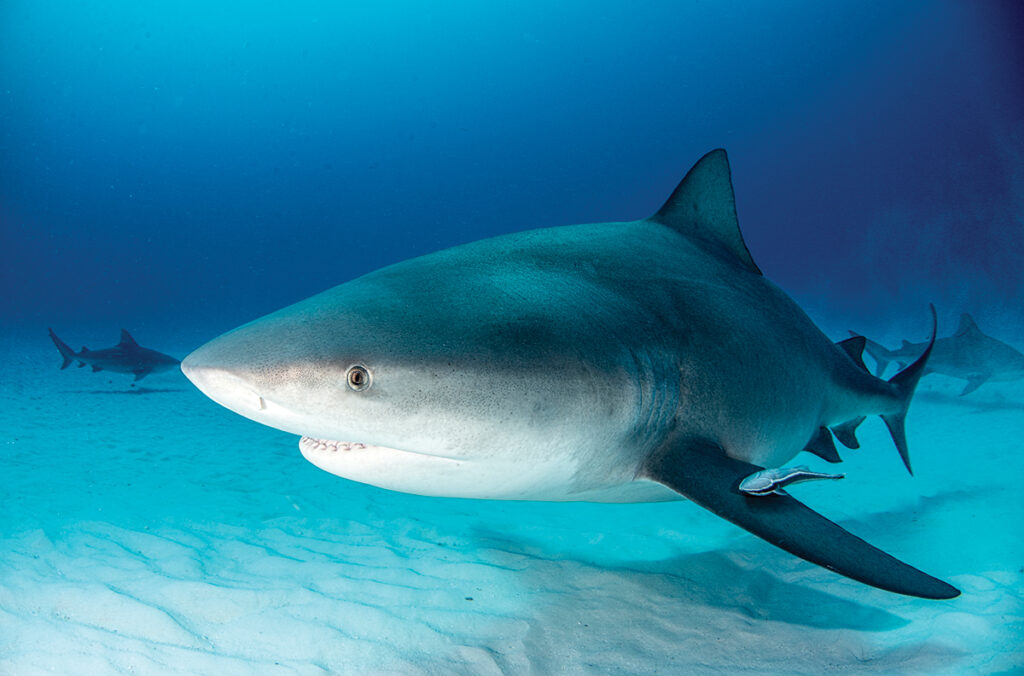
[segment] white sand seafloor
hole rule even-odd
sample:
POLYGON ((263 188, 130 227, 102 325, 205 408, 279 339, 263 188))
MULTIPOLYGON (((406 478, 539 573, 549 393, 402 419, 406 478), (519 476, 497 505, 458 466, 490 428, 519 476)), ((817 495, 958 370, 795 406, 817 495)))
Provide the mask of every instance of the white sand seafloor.
MULTIPOLYGON (((794 495, 870 542, 962 589, 960 599, 930 602, 878 591, 794 558, 688 502, 639 505, 524 503, 436 499, 394 493, 342 480, 317 469, 300 457, 295 437, 249 422, 206 399, 178 373, 151 376, 132 388, 130 376, 58 368, 61 359, 40 328, 0 331, 0 674, 322 674, 326 673, 401 674, 1021 673, 1024 661, 1024 383, 992 383, 961 399, 962 382, 931 375, 922 382, 907 425, 916 477, 908 477, 879 419, 863 424, 860 451, 842 450, 846 480, 795 486, 794 495)), ((138 332, 139 343, 180 356, 214 334, 138 332)), ((54 327, 72 345, 109 346, 120 327, 54 327)), ((828 465, 804 453, 795 462, 827 469, 828 465)))

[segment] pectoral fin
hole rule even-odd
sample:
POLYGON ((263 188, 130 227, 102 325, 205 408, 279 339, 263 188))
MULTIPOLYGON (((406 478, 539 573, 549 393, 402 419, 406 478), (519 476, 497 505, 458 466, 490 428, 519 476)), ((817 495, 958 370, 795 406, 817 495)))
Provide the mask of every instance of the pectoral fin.
POLYGON ((977 389, 989 379, 989 374, 976 374, 969 377, 966 385, 959 396, 964 396, 971 393, 977 389))
POLYGON ((739 481, 764 468, 731 458, 718 446, 709 442, 684 440, 656 453, 645 464, 641 475, 669 487, 705 508, 792 554, 845 576, 884 590, 928 599, 950 599, 961 593, 952 586, 898 560, 848 532, 788 495, 746 496, 738 490, 739 481))

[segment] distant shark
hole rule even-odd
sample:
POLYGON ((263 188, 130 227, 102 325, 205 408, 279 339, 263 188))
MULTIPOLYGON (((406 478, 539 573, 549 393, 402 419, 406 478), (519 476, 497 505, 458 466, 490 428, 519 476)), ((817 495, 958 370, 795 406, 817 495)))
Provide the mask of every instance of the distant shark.
POLYGON ((128 332, 122 328, 120 342, 114 347, 97 350, 90 350, 84 346, 78 354, 59 338, 51 328, 49 335, 64 359, 60 369, 65 369, 74 361, 78 360, 78 367, 91 366, 94 372, 104 370, 122 373, 132 373, 137 381, 152 373, 170 370, 178 366, 179 360, 165 354, 139 346, 128 332))
POLYGON ((310 462, 337 475, 387 488, 426 495, 528 500, 638 502, 687 498, 793 554, 864 583, 903 594, 944 600, 960 594, 955 588, 884 553, 803 505, 783 490, 798 481, 840 477, 780 466, 804 449, 838 462, 830 426, 845 444, 857 445, 854 429, 866 414, 882 415, 909 470, 903 418, 930 351, 887 382, 869 374, 861 359, 862 337, 834 345, 787 295, 761 275, 740 234, 726 152, 718 149, 698 161, 657 214, 639 221, 566 226, 511 234, 448 249, 381 269, 233 330, 191 353, 181 370, 210 398, 245 417, 302 436, 299 449, 310 462))
MULTIPOLYGON (((1010 381, 1024 379, 1024 355, 1009 345, 982 332, 970 315, 965 313, 960 316, 959 327, 953 335, 937 340, 923 374, 937 373, 965 380, 966 384, 960 396, 969 394, 985 383, 991 381, 1010 381)), ((876 342, 866 339, 866 350, 876 363, 876 376, 882 376, 890 362, 895 362, 901 368, 917 359, 927 347, 927 343, 913 343, 904 340, 900 349, 890 350, 876 342)))

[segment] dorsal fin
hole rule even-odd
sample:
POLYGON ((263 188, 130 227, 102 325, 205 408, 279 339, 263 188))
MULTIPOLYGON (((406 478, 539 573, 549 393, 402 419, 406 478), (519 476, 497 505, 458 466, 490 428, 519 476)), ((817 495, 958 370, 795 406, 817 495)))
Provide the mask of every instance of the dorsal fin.
POLYGON ((739 227, 729 164, 726 151, 722 149, 716 149, 705 155, 692 167, 660 210, 649 219, 672 228, 685 236, 702 241, 731 256, 755 273, 761 273, 745 244, 739 227))
POLYGON ((866 371, 868 370, 863 360, 863 354, 866 344, 866 338, 863 336, 856 335, 852 337, 836 343, 836 346, 842 349, 854 362, 857 366, 866 371))
POLYGON ((125 329, 121 329, 120 346, 137 347, 137 343, 129 333, 125 329))
POLYGON ((905 349, 913 346, 913 344, 909 341, 904 339, 902 342, 901 349, 905 349))
POLYGON ((961 313, 960 322, 957 330, 954 335, 959 336, 964 336, 974 334, 979 334, 982 332, 969 313, 961 313))

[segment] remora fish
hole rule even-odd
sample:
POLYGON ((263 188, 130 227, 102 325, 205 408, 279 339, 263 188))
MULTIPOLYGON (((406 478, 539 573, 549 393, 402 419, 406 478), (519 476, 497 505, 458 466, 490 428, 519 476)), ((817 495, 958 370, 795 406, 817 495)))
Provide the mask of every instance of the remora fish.
MULTIPOLYGON (((927 365, 924 374, 937 373, 968 381, 959 396, 969 394, 988 381, 1012 381, 1024 378, 1024 355, 1009 345, 982 332, 970 315, 963 312, 957 331, 949 337, 937 339, 927 365)), ((902 368, 919 357, 927 347, 927 343, 913 343, 904 340, 902 346, 895 350, 889 350, 877 342, 866 340, 866 350, 876 362, 876 375, 882 376, 890 362, 895 362, 902 368)))
POLYGON ((657 214, 640 221, 567 226, 511 234, 448 249, 378 270, 233 330, 193 352, 182 364, 182 371, 210 398, 245 417, 299 435, 302 455, 325 470, 353 480, 424 495, 537 500, 648 501, 687 498, 797 556, 878 588, 926 598, 953 598, 959 591, 865 543, 788 495, 747 496, 737 489, 744 477, 785 463, 806 446, 820 449, 831 425, 841 426, 843 439, 854 444, 853 427, 863 415, 881 414, 909 468, 903 425, 910 399, 929 353, 887 382, 868 373, 861 360, 863 338, 833 345, 790 298, 762 276, 739 233, 727 154, 717 149, 698 161, 657 214))
POLYGON ((123 373, 132 373, 137 381, 152 373, 173 369, 179 365, 179 361, 173 357, 150 349, 141 347, 126 330, 122 329, 120 341, 116 346, 97 350, 90 350, 84 346, 77 354, 65 343, 59 339, 52 329, 48 329, 50 338, 62 355, 64 360, 60 368, 65 369, 74 361, 78 360, 78 367, 91 366, 93 372, 106 370, 123 373))

